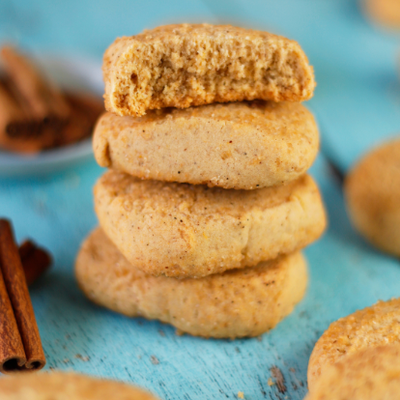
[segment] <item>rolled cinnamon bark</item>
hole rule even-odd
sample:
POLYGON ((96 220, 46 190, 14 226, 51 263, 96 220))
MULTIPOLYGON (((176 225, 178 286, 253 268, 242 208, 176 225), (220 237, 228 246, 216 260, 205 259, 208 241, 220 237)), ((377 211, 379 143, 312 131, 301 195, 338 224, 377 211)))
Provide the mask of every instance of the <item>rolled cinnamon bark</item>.
POLYGON ((70 105, 71 111, 71 118, 61 132, 58 145, 62 146, 77 142, 91 135, 95 124, 100 115, 104 112, 104 105, 102 99, 86 93, 76 93, 66 92, 65 96, 70 105))
POLYGON ((10 46, 4 46, 1 50, 1 55, 6 73, 10 78, 16 90, 16 94, 20 97, 21 103, 26 109, 25 111, 32 116, 33 119, 39 120, 45 122, 49 122, 53 119, 66 120, 70 112, 69 106, 62 94, 49 80, 44 78, 38 70, 29 59, 25 57, 10 46))
POLYGON ((16 101, 6 89, 0 81, 0 131, 9 136, 12 137, 15 131, 22 131, 26 130, 27 125, 26 117, 24 113, 18 105, 16 101), (17 126, 13 126, 14 123, 17 126))
POLYGON ((26 358, 24 349, 10 300, 4 281, 2 274, 0 272, 0 372, 5 373, 22 368, 26 362, 26 358))
POLYGON ((11 47, 5 46, 0 51, 6 74, 4 78, 0 80, 0 148, 21 153, 34 153, 47 149, 71 144, 90 136, 97 119, 104 110, 103 102, 100 98, 84 93, 63 93, 51 83, 45 79, 31 61, 11 47))
MULTIPOLYGON (((9 310, 0 318, 0 330, 4 331, 5 336, 1 338, 3 347, 0 352, 0 371, 5 372, 37 370, 43 368, 46 362, 32 305, 30 298, 26 280, 18 250, 14 240, 10 222, 4 219, 0 219, 0 264, 2 276, 5 286, 13 311, 16 323, 13 323, 9 310), (18 334, 22 342, 25 355, 25 359, 21 358, 20 349, 17 345, 15 348, 10 344, 18 342, 18 334), (14 353, 15 349, 19 351, 14 353)), ((3 297, 5 295, 3 286, 3 297)))
POLYGON ((0 147, 13 151, 25 153, 31 153, 39 151, 44 146, 46 138, 40 134, 40 123, 34 120, 24 111, 11 91, 9 87, 9 81, 5 79, 0 79, 0 147))

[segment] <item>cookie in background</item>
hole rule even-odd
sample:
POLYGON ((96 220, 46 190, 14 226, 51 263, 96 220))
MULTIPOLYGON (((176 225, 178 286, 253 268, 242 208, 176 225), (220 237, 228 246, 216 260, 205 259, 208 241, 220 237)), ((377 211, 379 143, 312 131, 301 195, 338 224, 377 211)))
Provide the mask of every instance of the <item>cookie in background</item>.
POLYGON ((373 22, 385 27, 393 29, 400 29, 400 0, 363 0, 359 3, 361 3, 364 11, 367 15, 373 22))
POLYGON ((143 390, 131 385, 116 381, 97 378, 81 374, 58 372, 27 374, 17 374, 11 377, 3 378, 0 381, 0 398, 3 400, 25 400, 29 399, 46 400, 121 400, 131 399, 140 400, 158 400, 155 396, 143 390))
POLYGON ((365 155, 351 170, 345 180, 344 189, 345 198, 349 217, 355 227, 368 241, 381 250, 395 256, 400 256, 400 138, 382 145, 365 155))
POLYGON ((392 400, 399 399, 400 389, 400 344, 393 344, 391 345, 368 348, 359 351, 345 356, 336 363, 326 368, 317 382, 314 389, 304 400, 363 400, 367 399, 376 400, 392 400))
POLYGON ((381 301, 370 307, 365 308, 338 320, 333 322, 316 343, 310 358, 308 368, 308 385, 310 392, 313 392, 320 378, 324 373, 325 369, 341 360, 345 356, 362 351, 368 348, 395 343, 400 344, 400 299, 394 299, 387 301, 381 301))

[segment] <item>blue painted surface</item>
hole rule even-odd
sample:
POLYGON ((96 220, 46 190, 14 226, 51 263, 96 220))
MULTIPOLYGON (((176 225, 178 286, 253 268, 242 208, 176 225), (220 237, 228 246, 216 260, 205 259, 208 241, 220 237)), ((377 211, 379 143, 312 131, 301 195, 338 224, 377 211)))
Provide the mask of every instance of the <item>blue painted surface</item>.
POLYGON ((258 339, 229 341, 221 340, 205 340, 188 336, 176 336, 172 327, 157 322, 140 319, 131 320, 90 304, 80 292, 73 277, 73 262, 83 237, 97 224, 93 210, 91 188, 102 170, 91 161, 78 168, 50 178, 0 182, 2 213, 13 219, 19 240, 31 234, 51 250, 55 257, 55 268, 32 287, 31 293, 48 361, 48 367, 79 371, 131 381, 148 388, 164 399, 181 399, 236 398, 239 391, 243 391, 247 399, 286 398, 277 392, 277 387, 268 385, 271 367, 278 366, 284 375, 289 399, 302 399, 306 391, 305 387, 307 362, 314 343, 331 321, 380 300, 400 295, 400 267, 398 261, 374 251, 357 236, 350 227, 346 216, 339 186, 322 156, 311 170, 320 184, 330 217, 330 229, 320 241, 305 250, 310 266, 310 283, 306 298, 287 319, 271 332, 258 339))
MULTIPOLYGON (((89 303, 80 292, 73 277, 73 263, 81 241, 97 222, 93 211, 92 186, 102 171, 92 160, 49 177, 0 180, 0 214, 12 218, 19 241, 29 235, 51 250, 55 258, 55 268, 30 289, 48 361, 48 367, 79 371, 126 380, 146 387, 164 399, 234 399, 241 390, 247 399, 279 398, 302 399, 306 391, 305 383, 308 358, 315 342, 331 321, 382 299, 400 295, 400 267, 398 261, 374 251, 351 229, 345 213, 340 186, 321 156, 311 170, 321 187, 329 211, 330 228, 324 237, 305 251, 310 263, 310 283, 306 298, 276 329, 258 339, 227 341, 206 340, 185 336, 176 336, 172 327, 141 319, 130 320, 89 303), (272 366, 279 366, 285 378, 288 393, 280 395, 276 385, 268 386, 272 366)), ((225 21, 274 31, 298 40, 304 48, 314 66, 319 84, 314 99, 308 103, 318 116, 322 128, 324 152, 344 170, 368 147, 400 128, 400 100, 396 74, 397 36, 379 31, 367 23, 359 12, 356 2, 350 0, 212 1, 159 2, 105 1, 33 2, 0 0, 0 39, 15 40, 31 50, 82 54, 99 59, 104 50, 116 36, 133 33, 165 22, 200 21, 214 22, 225 21)))

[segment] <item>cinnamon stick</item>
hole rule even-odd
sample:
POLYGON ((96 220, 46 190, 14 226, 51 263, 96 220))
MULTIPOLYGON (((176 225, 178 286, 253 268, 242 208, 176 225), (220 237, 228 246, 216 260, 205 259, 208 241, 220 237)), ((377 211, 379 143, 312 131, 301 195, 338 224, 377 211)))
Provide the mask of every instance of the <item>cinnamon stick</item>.
POLYGON ((71 112, 71 117, 69 121, 61 131, 59 138, 58 146, 63 146, 77 142, 91 136, 95 124, 100 115, 104 112, 104 105, 102 99, 86 93, 74 93, 66 92, 65 97, 70 104, 71 112))
POLYGON ((62 92, 51 83, 45 79, 31 61, 11 47, 5 46, 0 51, 6 74, 4 79, 0 79, 0 148, 23 153, 34 153, 47 149, 71 144, 84 139, 92 134, 93 127, 97 119, 104 110, 102 99, 83 93, 69 93, 62 92))
POLYGON ((19 334, 18 328, 11 303, 4 281, 2 274, 0 274, 0 334, 0 372, 4 373, 16 369, 22 368, 26 362, 26 357, 21 338, 19 334))
POLYGON ((19 248, 19 253, 24 271, 26 279, 28 286, 37 280, 50 266, 52 262, 51 257, 48 252, 38 246, 30 240, 25 240, 19 248))
POLYGON ((29 119, 25 112, 20 106, 10 90, 5 79, 0 81, 0 146, 14 151, 27 152, 32 152, 36 151, 42 147, 42 144, 38 141, 36 133, 39 127, 39 124, 33 120, 29 119))
POLYGON ((14 240, 11 226, 9 221, 0 218, 0 266, 1 270, 0 289, 0 295, 2 300, 1 311, 5 308, 0 318, 0 371, 4 373, 19 371, 31 371, 43 368, 46 362, 32 305, 29 294, 24 272, 18 250, 14 240), (7 296, 12 309, 12 314, 7 300, 7 296), (24 353, 21 352, 21 342, 24 353))
POLYGON ((1 50, 1 55, 6 73, 13 82, 16 92, 20 97, 21 102, 27 113, 31 115, 33 119, 49 122, 53 119, 66 120, 70 112, 69 107, 62 94, 49 80, 44 78, 38 70, 29 59, 25 57, 10 46, 4 46, 1 50))
MULTIPOLYGON (((13 97, 7 90, 4 83, 0 81, 0 130, 10 136, 13 136, 14 130, 20 130, 24 131, 24 122, 26 122, 26 118, 24 113, 18 105, 16 101, 13 97), (13 126, 13 122, 21 125, 19 126, 13 126)), ((26 124, 25 129, 26 131, 26 124)))

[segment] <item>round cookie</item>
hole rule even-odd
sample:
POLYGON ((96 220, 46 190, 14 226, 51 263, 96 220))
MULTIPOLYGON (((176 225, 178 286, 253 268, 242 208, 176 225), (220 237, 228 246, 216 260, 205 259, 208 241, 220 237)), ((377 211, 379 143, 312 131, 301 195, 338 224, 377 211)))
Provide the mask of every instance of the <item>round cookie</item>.
POLYGON ((180 24, 156 27, 135 36, 118 38, 104 53, 103 72, 105 87, 105 105, 107 110, 121 116, 143 116, 148 110, 168 107, 181 108, 219 102, 227 102, 259 99, 264 100, 300 102, 311 98, 315 87, 313 70, 299 44, 291 40, 265 32, 224 25, 194 24, 180 24))
POLYGON ((121 117, 111 113, 104 114, 100 119, 95 129, 93 142, 94 152, 97 162, 102 166, 124 172, 140 178, 223 187, 227 189, 254 189, 283 184, 296 179, 306 172, 316 157, 319 145, 318 128, 312 115, 301 103, 280 103, 256 101, 250 103, 246 102, 210 105, 185 109, 167 109, 149 112, 143 118, 121 117))
POLYGON ((346 178, 344 189, 349 217, 356 228, 371 243, 383 251, 400 257, 400 139, 385 144, 378 148, 373 150, 357 163, 346 178))
POLYGON ((137 268, 132 267, 107 237, 101 229, 97 229, 84 241, 76 261, 76 275, 79 285, 89 299, 98 304, 130 317, 139 316, 158 320, 173 325, 181 331, 197 336, 220 338, 229 338, 257 336, 274 327, 280 320, 291 312, 295 304, 302 300, 307 284, 307 267, 303 256, 298 252, 267 262, 262 262, 254 268, 245 268, 212 275, 199 279, 188 278, 181 280, 161 276, 157 277, 146 274, 137 268))
POLYGON ((111 400, 129 400, 133 399, 138 400, 157 400, 156 397, 136 387, 120 382, 102 379, 80 374, 60 372, 43 373, 17 374, 0 379, 0 396, 1 400, 111 400))
POLYGON ((305 400, 394 400, 400 398, 400 344, 389 345, 371 348, 366 348, 342 358, 335 364, 331 365, 324 370, 320 378, 313 389, 305 400))
POLYGON ((304 247, 319 237, 326 226, 325 215, 318 189, 311 177, 306 175, 288 185, 251 191, 228 190, 203 186, 143 180, 110 170, 102 176, 95 185, 94 195, 96 212, 103 230, 132 265, 150 274, 181 278, 188 277, 201 277, 231 269, 256 266, 259 262, 275 258, 281 254, 287 254, 304 247))
POLYGON ((400 28, 400 2, 397 0, 363 0, 362 2, 364 10, 370 19, 375 22, 383 26, 396 29, 400 28))
POLYGON ((393 343, 400 343, 400 298, 384 302, 380 301, 372 306, 358 311, 350 315, 333 322, 316 343, 310 358, 308 368, 308 385, 311 392, 321 374, 327 366, 335 363, 343 357, 349 354, 355 353, 368 347, 373 347, 393 343))

